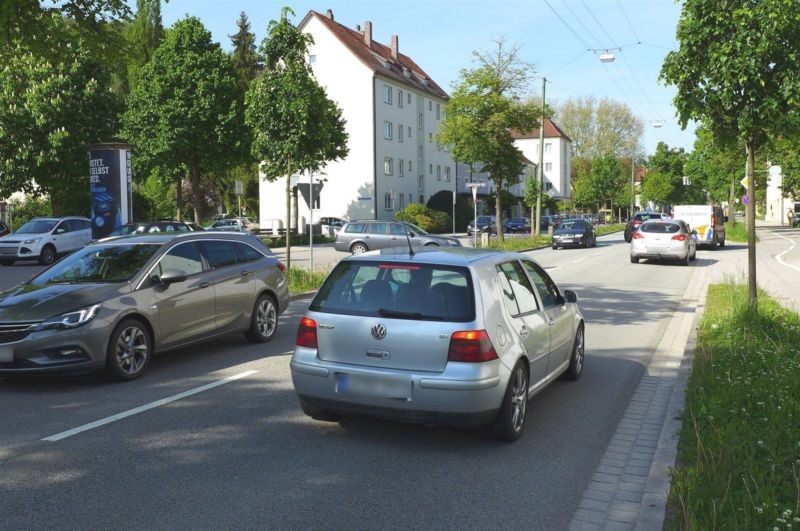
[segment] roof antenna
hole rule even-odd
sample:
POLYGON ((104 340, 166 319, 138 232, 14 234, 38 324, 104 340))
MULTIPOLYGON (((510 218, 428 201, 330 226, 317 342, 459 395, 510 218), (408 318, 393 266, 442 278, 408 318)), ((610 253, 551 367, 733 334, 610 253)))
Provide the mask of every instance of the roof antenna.
POLYGON ((404 220, 400 219, 403 225, 409 249, 410 256, 414 257, 415 253, 416 252, 414 252, 411 244, 409 235, 409 231, 404 220))

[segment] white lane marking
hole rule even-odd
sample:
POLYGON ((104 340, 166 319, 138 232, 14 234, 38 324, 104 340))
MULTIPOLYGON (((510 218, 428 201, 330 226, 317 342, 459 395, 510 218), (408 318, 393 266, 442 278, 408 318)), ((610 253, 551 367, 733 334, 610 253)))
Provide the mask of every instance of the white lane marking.
POLYGON ((776 232, 772 233, 790 242, 790 247, 778 254, 775 258, 780 264, 798 271, 800 271, 800 267, 793 265, 788 263, 783 260, 783 256, 793 250, 795 246, 795 242, 791 239, 780 234, 776 232))
POLYGON ((598 256, 604 253, 600 252, 598 252, 591 255, 592 256, 598 256))
POLYGON ((42 441, 51 442, 56 442, 79 433, 103 426, 108 424, 131 416, 208 390, 254 374, 258 372, 257 370, 249 370, 199 387, 134 408, 78 427, 43 438, 42 441))

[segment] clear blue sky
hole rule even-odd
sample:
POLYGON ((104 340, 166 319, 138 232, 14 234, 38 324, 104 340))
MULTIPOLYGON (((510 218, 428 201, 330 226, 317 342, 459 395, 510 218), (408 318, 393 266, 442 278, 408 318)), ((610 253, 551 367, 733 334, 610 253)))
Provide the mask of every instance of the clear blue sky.
MULTIPOLYGON (((651 154, 659 141, 691 151, 694 139, 693 126, 681 132, 671 103, 675 90, 658 82, 658 76, 664 55, 676 47, 675 30, 681 7, 672 0, 445 0, 327 0, 323 2, 258 0, 171 0, 162 6, 163 21, 166 27, 187 14, 199 17, 224 49, 231 50, 230 35, 236 32, 235 23, 241 10, 247 13, 259 44, 264 37, 269 20, 279 18, 281 6, 288 5, 295 11, 295 24, 311 9, 323 13, 330 7, 337 21, 351 28, 368 20, 373 23, 373 38, 388 45, 392 34, 398 34, 400 51, 414 59, 436 82, 449 91, 462 68, 472 66, 472 50, 492 48, 492 40, 502 35, 508 42, 520 45, 523 58, 537 66, 537 75, 548 77, 547 100, 551 102, 578 96, 607 97, 627 104, 645 123, 644 149, 651 154), (585 51, 589 48, 605 49, 623 47, 622 51, 615 51, 616 61, 609 64, 601 63, 597 53, 585 51), (662 121, 663 126, 657 129, 654 124, 662 121)), ((541 80, 533 80, 532 91, 538 93, 541 89, 541 80)))

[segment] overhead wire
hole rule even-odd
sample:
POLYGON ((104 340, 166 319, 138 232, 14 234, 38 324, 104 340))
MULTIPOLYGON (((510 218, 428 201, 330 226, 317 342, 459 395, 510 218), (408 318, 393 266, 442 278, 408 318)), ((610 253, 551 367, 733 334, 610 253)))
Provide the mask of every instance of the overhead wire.
POLYGON ((640 42, 640 40, 636 32, 634 27, 629 18, 625 12, 622 5, 619 0, 615 0, 620 9, 624 17, 627 22, 630 29, 636 39, 636 40, 640 42))

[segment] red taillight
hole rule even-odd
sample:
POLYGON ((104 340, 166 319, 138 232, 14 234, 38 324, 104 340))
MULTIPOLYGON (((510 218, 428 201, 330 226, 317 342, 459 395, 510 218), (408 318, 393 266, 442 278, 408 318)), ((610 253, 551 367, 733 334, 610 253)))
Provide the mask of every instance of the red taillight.
POLYGON ((278 261, 277 264, 278 269, 282 272, 284 272, 286 271, 286 267, 284 263, 280 261, 278 261))
POLYGON ((633 235, 633 239, 638 239, 643 238, 643 235, 639 232, 635 232, 633 235))
POLYGON ((493 360, 498 358, 497 354, 485 330, 478 330, 476 331, 458 331, 452 334, 448 354, 448 361, 463 362, 484 362, 493 360))
POLYGON ((633 221, 633 225, 634 227, 638 227, 641 223, 640 221, 633 221))
POLYGON ((712 215, 711 220, 712 224, 711 222, 712 227, 715 227, 717 223, 716 218, 716 217, 713 213, 712 215))
POLYGON ((300 321, 297 334, 296 342, 296 346, 317 349, 318 348, 317 339, 316 322, 312 319, 305 317, 303 317, 300 321))
POLYGON ((671 238, 672 240, 685 241, 686 239, 686 235, 682 234, 676 234, 671 238))

